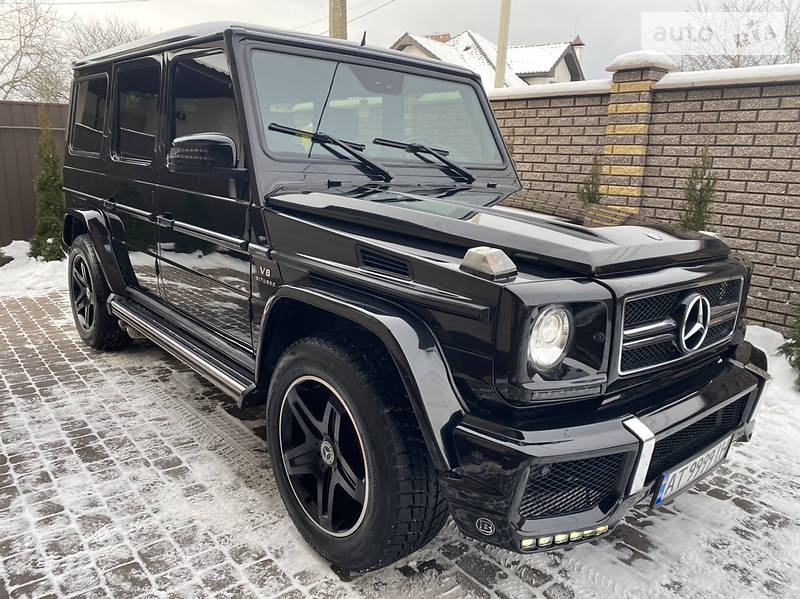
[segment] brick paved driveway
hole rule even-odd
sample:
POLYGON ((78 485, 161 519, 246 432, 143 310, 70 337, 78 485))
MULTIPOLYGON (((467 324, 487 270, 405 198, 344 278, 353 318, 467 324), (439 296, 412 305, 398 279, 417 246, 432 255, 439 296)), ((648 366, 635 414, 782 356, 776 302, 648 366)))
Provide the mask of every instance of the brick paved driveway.
POLYGON ((261 410, 244 412, 182 365, 145 342, 119 353, 98 353, 82 345, 75 334, 63 292, 35 298, 0 300, 0 597, 78 596, 261 597, 501 597, 684 597, 688 596, 793 597, 800 595, 800 524, 800 467, 793 453, 799 438, 770 433, 799 420, 799 401, 768 397, 760 413, 756 441, 734 448, 729 461, 715 476, 662 511, 636 510, 610 537, 564 551, 524 557, 461 538, 450 522, 430 546, 400 564, 362 576, 334 571, 307 548, 287 518, 275 488, 264 443, 261 410))

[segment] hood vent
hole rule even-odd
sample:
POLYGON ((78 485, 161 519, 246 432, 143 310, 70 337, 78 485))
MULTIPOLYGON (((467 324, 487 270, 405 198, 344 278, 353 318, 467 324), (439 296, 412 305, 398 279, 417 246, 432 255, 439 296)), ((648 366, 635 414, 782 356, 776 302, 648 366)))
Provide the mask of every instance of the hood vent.
POLYGON ((409 265, 406 261, 384 253, 373 250, 361 248, 359 252, 361 267, 366 269, 383 273, 392 276, 410 280, 412 278, 409 265))

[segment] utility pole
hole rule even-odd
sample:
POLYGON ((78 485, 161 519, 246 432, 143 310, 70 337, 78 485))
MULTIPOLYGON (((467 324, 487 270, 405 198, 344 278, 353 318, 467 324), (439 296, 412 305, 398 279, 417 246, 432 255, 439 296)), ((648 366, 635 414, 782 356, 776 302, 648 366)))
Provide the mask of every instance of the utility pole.
POLYGON ((511 0, 501 0, 501 7, 497 51, 497 57, 495 65, 495 88, 500 88, 505 86, 505 74, 507 59, 508 31, 510 18, 511 0))
POLYGON ((329 37, 343 39, 347 39, 347 19, 346 0, 329 0, 329 37))

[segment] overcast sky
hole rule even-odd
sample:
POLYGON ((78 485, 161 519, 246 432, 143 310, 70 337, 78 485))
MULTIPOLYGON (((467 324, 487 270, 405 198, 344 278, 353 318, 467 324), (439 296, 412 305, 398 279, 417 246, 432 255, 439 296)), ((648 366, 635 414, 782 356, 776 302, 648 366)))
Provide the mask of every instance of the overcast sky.
MULTIPOLYGON (((578 33, 586 44, 584 52, 584 70, 587 79, 607 77, 604 68, 616 55, 640 48, 640 16, 642 11, 678 11, 684 9, 690 0, 512 0, 509 42, 516 45, 565 41, 571 41, 578 33)), ((73 13, 84 19, 100 18, 107 13, 148 26, 154 33, 181 26, 210 21, 237 21, 320 34, 327 29, 328 0, 83 0, 54 0, 66 14, 73 13)), ((497 41, 500 0, 348 0, 349 39, 359 40, 366 29, 368 44, 388 46, 406 31, 419 34, 439 32, 457 33, 466 29, 473 29, 492 41, 497 41)))

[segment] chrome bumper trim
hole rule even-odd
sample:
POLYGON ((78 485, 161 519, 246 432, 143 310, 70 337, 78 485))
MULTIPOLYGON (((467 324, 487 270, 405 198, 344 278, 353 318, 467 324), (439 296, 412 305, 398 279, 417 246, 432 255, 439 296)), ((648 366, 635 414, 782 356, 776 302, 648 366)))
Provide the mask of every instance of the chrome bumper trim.
POLYGON ((623 426, 638 438, 641 443, 636 462, 626 495, 632 495, 640 491, 644 486, 655 446, 655 433, 648 427, 638 417, 633 417, 623 421, 623 426))

